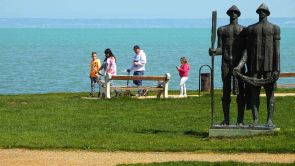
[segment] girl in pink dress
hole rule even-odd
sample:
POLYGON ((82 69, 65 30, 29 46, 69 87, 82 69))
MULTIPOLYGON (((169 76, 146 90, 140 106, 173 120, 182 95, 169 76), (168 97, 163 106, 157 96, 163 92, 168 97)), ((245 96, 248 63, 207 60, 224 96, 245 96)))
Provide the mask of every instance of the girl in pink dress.
POLYGON ((179 73, 180 79, 180 97, 187 97, 186 89, 186 85, 185 84, 188 79, 189 73, 190 68, 187 60, 185 57, 181 57, 183 58, 180 58, 180 63, 182 64, 178 67, 176 67, 179 73))

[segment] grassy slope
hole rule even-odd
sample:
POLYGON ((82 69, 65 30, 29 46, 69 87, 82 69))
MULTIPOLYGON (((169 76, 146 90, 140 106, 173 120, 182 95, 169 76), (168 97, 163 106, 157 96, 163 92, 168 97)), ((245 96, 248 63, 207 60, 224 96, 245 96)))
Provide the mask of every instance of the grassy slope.
MULTIPOLYGON (((206 96, 183 99, 173 99, 161 100, 155 99, 141 100, 126 98, 119 98, 108 100, 85 100, 80 98, 87 93, 73 93, 71 94, 18 95, 16 96, 0 96, 0 147, 7 148, 12 148, 61 149, 88 149, 102 151, 115 151, 119 150, 130 151, 198 151, 249 152, 295 152, 295 116, 294 112, 295 108, 295 97, 283 97, 277 98, 277 108, 275 118, 275 123, 281 128, 281 132, 274 136, 260 136, 243 138, 227 139, 209 139, 207 138, 210 121, 210 97, 206 96)), ((217 93, 216 98, 217 100, 216 105, 220 122, 222 114, 221 113, 220 93, 217 93)), ((265 99, 262 99, 261 114, 265 122, 265 99)), ((251 123, 251 115, 250 111, 246 111, 245 115, 247 123, 251 123)), ((235 102, 233 102, 232 113, 232 121, 234 124, 236 115, 234 110, 235 102)))

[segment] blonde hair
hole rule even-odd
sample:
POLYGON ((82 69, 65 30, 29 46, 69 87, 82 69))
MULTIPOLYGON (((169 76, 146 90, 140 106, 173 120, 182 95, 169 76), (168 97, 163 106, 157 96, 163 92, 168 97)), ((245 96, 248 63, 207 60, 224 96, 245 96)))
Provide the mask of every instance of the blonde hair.
POLYGON ((186 57, 181 57, 180 60, 181 61, 185 63, 188 63, 188 61, 186 57))

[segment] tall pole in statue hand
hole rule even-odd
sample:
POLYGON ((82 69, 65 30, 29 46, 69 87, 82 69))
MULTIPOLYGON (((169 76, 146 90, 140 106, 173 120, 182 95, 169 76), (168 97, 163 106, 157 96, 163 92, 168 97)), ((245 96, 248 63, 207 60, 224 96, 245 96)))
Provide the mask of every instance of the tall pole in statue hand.
MULTIPOLYGON (((213 127, 214 123, 214 115, 215 111, 214 104, 214 62, 215 50, 214 52, 211 56, 211 66, 212 64, 211 69, 212 67, 211 74, 211 120, 212 120, 211 124, 213 127)), ((216 29, 217 23, 217 11, 213 11, 212 14, 212 23, 211 40, 211 50, 214 50, 216 38, 216 31, 217 27, 216 29)))

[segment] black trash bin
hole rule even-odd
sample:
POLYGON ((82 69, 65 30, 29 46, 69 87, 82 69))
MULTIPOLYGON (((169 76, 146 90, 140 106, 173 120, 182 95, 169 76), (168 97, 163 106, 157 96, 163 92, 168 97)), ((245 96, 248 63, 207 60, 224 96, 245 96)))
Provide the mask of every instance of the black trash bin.
POLYGON ((209 73, 201 73, 201 91, 210 91, 211 87, 211 74, 209 73))

